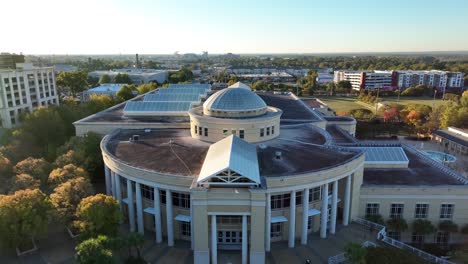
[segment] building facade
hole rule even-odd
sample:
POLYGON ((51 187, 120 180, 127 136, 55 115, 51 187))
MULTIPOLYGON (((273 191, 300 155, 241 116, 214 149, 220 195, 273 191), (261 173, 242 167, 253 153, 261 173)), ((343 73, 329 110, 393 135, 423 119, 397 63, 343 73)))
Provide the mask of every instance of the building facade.
POLYGON ((168 71, 164 70, 148 69, 114 69, 116 70, 102 71, 96 71, 88 73, 88 76, 95 78, 101 78, 102 75, 108 75, 112 80, 119 74, 128 74, 133 83, 137 85, 156 81, 157 83, 161 84, 167 82, 168 78, 168 71))
POLYGON ((36 108, 41 106, 58 105, 59 99, 56 87, 54 69, 53 67, 44 67, 38 68, 28 64, 17 64, 16 70, 0 70, 0 114, 3 127, 10 128, 19 123, 19 117, 21 113, 31 112, 36 108))
MULTIPOLYGON (((254 93, 246 85, 240 83, 212 94, 201 106, 190 109, 187 126, 116 130, 104 137, 101 146, 105 166, 106 192, 117 199, 132 231, 154 232, 156 243, 166 243, 172 247, 179 240, 189 241, 194 254, 194 263, 217 263, 218 249, 238 250, 243 263, 265 263, 265 254, 271 250, 272 242, 287 241, 288 248, 308 244, 309 236, 318 236, 323 239, 333 235, 339 227, 346 226, 354 219, 380 214, 384 219, 404 218, 409 224, 418 219, 427 219, 437 226, 441 221, 450 220, 460 226, 468 224, 468 182, 455 173, 436 163, 409 146, 398 144, 362 143, 354 139, 356 121, 351 118, 329 117, 323 118, 298 98, 266 93, 254 93)), ((460 241, 461 236, 437 230, 432 240, 427 236, 426 241, 433 243, 452 243, 460 241)), ((389 229, 388 234, 410 243, 415 236, 411 228, 404 233, 389 229)), ((106 116, 99 116, 100 123, 106 116)))

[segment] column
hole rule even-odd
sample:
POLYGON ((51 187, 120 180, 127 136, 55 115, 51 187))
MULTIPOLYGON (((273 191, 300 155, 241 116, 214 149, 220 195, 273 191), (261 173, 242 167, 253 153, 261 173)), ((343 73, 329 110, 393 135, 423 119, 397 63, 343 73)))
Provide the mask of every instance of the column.
POLYGON ((326 238, 327 227, 328 211, 328 183, 327 183, 323 185, 322 190, 322 197, 321 216, 320 236, 322 238, 326 238))
POLYGON ((122 200, 121 184, 120 180, 121 176, 115 173, 114 175, 115 179, 116 191, 116 199, 118 200, 119 204, 119 208, 122 212, 123 211, 122 200))
POLYGON ((211 244, 212 242, 211 249, 211 253, 212 259, 211 263, 213 264, 217 264, 217 236, 216 219, 216 215, 212 215, 211 218, 211 244))
POLYGON ((242 218, 242 264, 247 264, 247 254, 248 236, 247 219, 247 215, 243 215, 242 218))
POLYGON ((266 198, 266 221, 265 225, 266 230, 265 241, 265 248, 266 252, 270 252, 271 248, 271 194, 267 193, 266 198))
POLYGON ((295 224, 296 204, 296 192, 297 191, 293 190, 290 195, 290 201, 289 228, 289 239, 288 244, 289 248, 294 248, 295 240, 295 224))
POLYGON ((138 232, 142 234, 144 234, 144 227, 143 212, 142 203, 141 188, 141 184, 137 182, 135 184, 136 188, 135 193, 136 191, 136 202, 137 216, 137 220, 138 232))
POLYGON ((349 224, 350 205, 351 186, 351 180, 352 175, 350 175, 346 177, 346 184, 345 191, 344 204, 343 221, 343 225, 346 226, 349 224))
POLYGON ((110 170, 106 165, 104 166, 105 174, 106 191, 106 195, 111 195, 111 181, 110 170))
POLYGON ((336 223, 337 213, 338 187, 338 180, 336 180, 333 184, 332 203, 331 209, 330 232, 331 234, 335 234, 336 230, 336 223))
POLYGON ((159 189, 156 187, 155 186, 153 190, 154 194, 154 206, 155 216, 154 214, 155 220, 155 227, 156 239, 156 243, 161 243, 162 241, 162 224, 161 213, 160 200, 159 189))
POLYGON ((173 212, 172 197, 172 193, 170 190, 166 190, 166 206, 167 226, 167 232, 168 242, 168 246, 174 246, 174 242, 173 225, 173 212))
POLYGON ((115 179, 114 174, 115 174, 111 169, 110 173, 111 181, 111 196, 115 197, 114 198, 116 197, 115 184, 115 179))
POLYGON ((133 193, 132 182, 130 179, 127 179, 127 192, 128 208, 128 212, 130 228, 130 231, 133 232, 135 231, 135 216, 134 201, 133 197, 134 197, 133 193))
POLYGON ((302 224, 301 239, 301 243, 302 245, 306 245, 307 243, 308 219, 309 219, 308 215, 309 205, 309 188, 305 188, 303 192, 302 201, 303 210, 302 215, 302 224))

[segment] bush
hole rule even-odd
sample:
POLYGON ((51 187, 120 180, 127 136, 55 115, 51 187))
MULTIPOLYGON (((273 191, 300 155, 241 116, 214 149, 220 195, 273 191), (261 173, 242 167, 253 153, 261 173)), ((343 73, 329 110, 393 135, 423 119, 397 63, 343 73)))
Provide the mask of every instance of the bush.
POLYGON ((441 231, 445 232, 449 232, 454 233, 458 231, 458 225, 453 222, 449 220, 444 220, 439 223, 438 229, 441 231))
POLYGON ((375 215, 369 215, 365 217, 366 219, 366 220, 379 224, 384 225, 384 221, 382 216, 379 214, 375 215))
POLYGON ((365 263, 374 264, 374 263, 379 264, 392 264, 396 263, 401 264, 422 264, 427 262, 412 254, 400 249, 389 247, 373 247, 375 248, 369 247, 367 250, 365 257, 365 263))
POLYGON ((413 231, 421 235, 427 235, 435 232, 435 228, 433 224, 429 221, 428 220, 418 219, 413 222, 413 231))
POLYGON ((405 219, 401 218, 395 218, 393 219, 389 219, 387 222, 388 227, 393 231, 400 232, 402 232, 408 229, 408 225, 405 219))

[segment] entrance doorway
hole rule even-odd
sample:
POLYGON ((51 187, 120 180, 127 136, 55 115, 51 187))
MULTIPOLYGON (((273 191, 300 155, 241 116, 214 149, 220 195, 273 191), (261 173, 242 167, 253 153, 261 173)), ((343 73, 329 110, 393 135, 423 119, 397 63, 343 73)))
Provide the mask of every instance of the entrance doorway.
POLYGON ((218 232, 218 247, 219 249, 228 250, 241 250, 242 248, 242 231, 234 230, 221 230, 219 231, 218 232))

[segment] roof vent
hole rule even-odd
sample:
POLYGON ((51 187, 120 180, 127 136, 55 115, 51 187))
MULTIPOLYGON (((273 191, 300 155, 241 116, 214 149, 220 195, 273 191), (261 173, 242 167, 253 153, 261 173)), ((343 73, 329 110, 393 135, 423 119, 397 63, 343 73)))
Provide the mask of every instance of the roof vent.
POLYGON ((279 160, 282 158, 282 152, 280 151, 275 151, 275 157, 278 161, 279 160))
POLYGON ((139 135, 132 135, 132 138, 131 136, 130 141, 134 142, 132 141, 138 141, 139 139, 139 135))
POLYGON ((260 145, 259 143, 259 148, 263 150, 267 148, 267 145, 262 143, 260 145))

